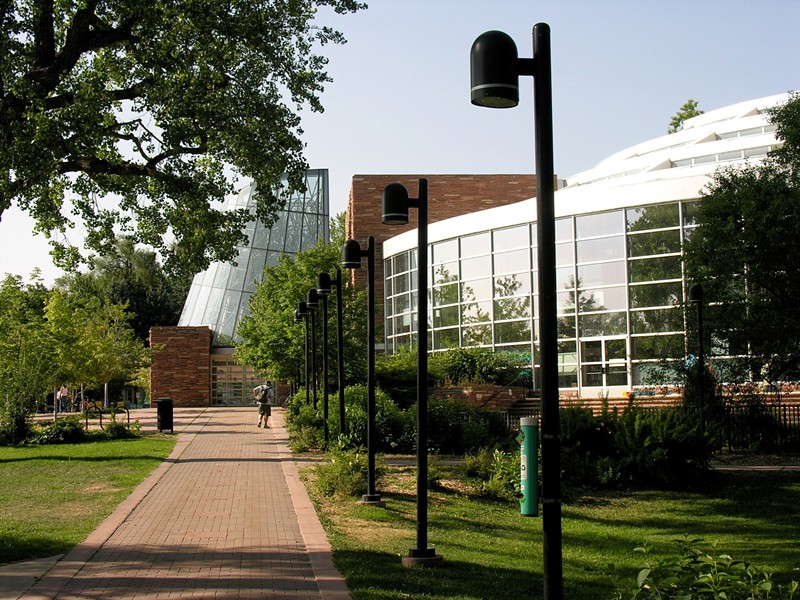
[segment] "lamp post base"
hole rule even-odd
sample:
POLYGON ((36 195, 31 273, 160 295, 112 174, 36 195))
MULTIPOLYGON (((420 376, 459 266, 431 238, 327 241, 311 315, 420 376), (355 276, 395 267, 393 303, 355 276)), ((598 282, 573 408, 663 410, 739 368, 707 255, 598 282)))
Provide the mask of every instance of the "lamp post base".
POLYGON ((409 555, 401 558, 402 567, 434 567, 443 565, 443 557, 440 555, 436 555, 434 547, 429 547, 424 549, 413 547, 409 549, 409 555))
POLYGON ((360 504, 364 504, 372 506, 382 507, 386 507, 386 502, 382 500, 380 494, 364 494, 359 501, 360 504))

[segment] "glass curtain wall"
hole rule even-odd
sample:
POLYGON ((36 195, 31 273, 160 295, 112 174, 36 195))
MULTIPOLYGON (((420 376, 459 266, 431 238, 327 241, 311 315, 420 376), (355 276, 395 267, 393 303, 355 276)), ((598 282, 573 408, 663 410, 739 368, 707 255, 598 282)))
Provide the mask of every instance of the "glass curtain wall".
MULTIPOLYGON (((661 360, 685 358, 685 325, 682 307, 685 290, 681 247, 694 227, 693 202, 643 206, 561 218, 556 221, 556 240, 559 370, 559 386, 590 396, 603 389, 619 390, 647 384, 647 375, 661 360)), ((528 223, 439 241, 430 245, 429 328, 428 350, 439 351, 454 347, 480 347, 531 354, 538 364, 536 337, 538 330, 536 242, 535 224, 528 223)), ((416 253, 413 249, 385 259, 385 301, 387 352, 416 342, 416 253)))

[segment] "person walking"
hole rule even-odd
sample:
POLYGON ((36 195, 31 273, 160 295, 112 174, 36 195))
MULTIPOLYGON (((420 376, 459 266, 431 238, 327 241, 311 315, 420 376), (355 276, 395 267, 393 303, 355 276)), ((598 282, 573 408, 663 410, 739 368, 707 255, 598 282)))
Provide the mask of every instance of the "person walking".
POLYGON ((258 427, 261 428, 263 423, 263 428, 269 428, 269 418, 271 415, 271 408, 274 403, 275 394, 270 381, 266 381, 263 385, 258 386, 252 390, 259 407, 259 414, 258 427))

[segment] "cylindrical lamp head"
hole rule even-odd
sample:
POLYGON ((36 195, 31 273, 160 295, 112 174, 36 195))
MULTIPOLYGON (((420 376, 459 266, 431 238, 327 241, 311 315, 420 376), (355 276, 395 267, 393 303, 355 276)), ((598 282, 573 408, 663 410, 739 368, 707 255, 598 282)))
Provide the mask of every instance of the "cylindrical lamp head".
POLYGON ((300 301, 298 305, 296 312, 301 318, 306 316, 308 315, 308 311, 307 307, 306 302, 300 301))
POLYGON ((698 304, 703 302, 703 292, 701 283, 697 283, 690 286, 689 291, 689 297, 690 303, 694 304, 698 304))
POLYGON ((517 60, 518 56, 516 44, 510 36, 505 33, 493 30, 480 35, 472 45, 470 56, 471 70, 471 101, 474 105, 492 108, 508 108, 517 106, 519 102, 519 90, 517 60))
POLYGON ((298 323, 302 321, 302 317, 300 316, 299 311, 297 308, 294 313, 294 317, 295 323, 298 323))
POLYGON ((306 306, 310 309, 314 309, 318 308, 319 304, 319 297, 316 288, 310 288, 307 294, 306 306))
POLYGON ((391 183, 384 188, 382 196, 382 223, 389 225, 400 225, 409 223, 409 198, 407 190, 401 183, 391 183))
POLYGON ((330 275, 327 273, 319 273, 317 280, 317 291, 318 295, 322 296, 326 296, 330 294, 332 290, 332 281, 330 275))
POLYGON ((357 240, 348 240, 343 244, 342 255, 342 267, 350 269, 361 268, 361 258, 362 254, 360 245, 357 240))

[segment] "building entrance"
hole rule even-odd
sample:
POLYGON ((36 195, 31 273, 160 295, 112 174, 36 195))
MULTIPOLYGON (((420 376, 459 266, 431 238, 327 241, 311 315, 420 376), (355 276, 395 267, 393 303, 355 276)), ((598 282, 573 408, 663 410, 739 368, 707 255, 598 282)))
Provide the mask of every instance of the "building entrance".
POLYGON ((626 336, 582 340, 580 344, 581 358, 581 395, 590 397, 603 391, 607 391, 614 395, 621 393, 629 388, 627 362, 628 349, 626 336))

